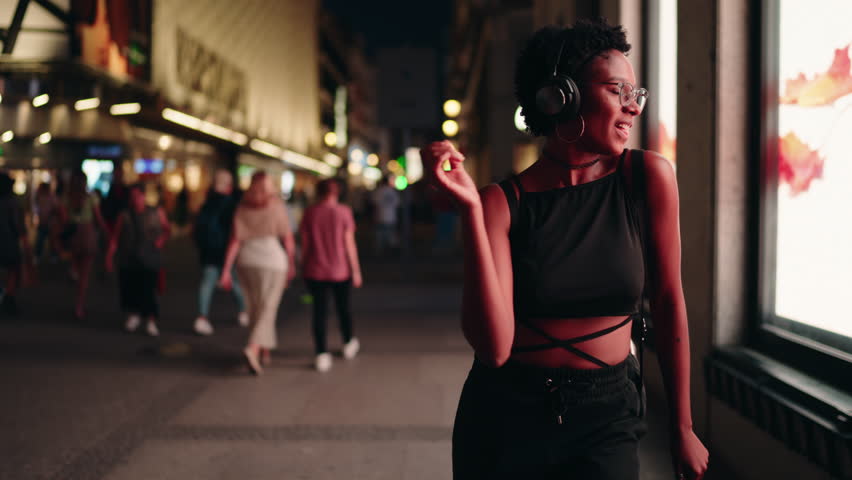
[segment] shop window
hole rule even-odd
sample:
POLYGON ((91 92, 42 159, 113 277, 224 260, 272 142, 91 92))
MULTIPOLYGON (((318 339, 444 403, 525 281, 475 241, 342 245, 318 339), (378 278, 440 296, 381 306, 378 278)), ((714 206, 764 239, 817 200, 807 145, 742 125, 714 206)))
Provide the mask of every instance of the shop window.
POLYGON ((852 148, 852 76, 850 60, 852 4, 846 0, 805 1, 764 1, 763 76, 761 88, 762 150, 760 217, 761 221, 759 282, 760 298, 759 338, 778 352, 791 348, 782 354, 792 363, 808 358, 821 367, 819 374, 832 375, 848 369, 852 360, 852 324, 849 320, 850 272, 852 268, 852 218, 848 211, 852 201, 852 162, 848 159, 852 148))

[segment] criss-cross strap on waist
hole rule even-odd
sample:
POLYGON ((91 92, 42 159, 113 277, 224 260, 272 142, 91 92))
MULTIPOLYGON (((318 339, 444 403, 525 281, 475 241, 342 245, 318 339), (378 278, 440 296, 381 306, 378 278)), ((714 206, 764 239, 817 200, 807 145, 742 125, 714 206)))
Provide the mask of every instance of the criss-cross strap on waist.
POLYGON ((574 344, 601 337, 617 330, 634 320, 635 315, 632 315, 627 318, 618 324, 589 334, 568 339, 557 339, 544 330, 532 323, 529 319, 523 318, 519 319, 520 323, 525 327, 537 333, 550 341, 550 343, 545 344, 513 347, 512 353, 518 353, 540 351, 556 348, 561 348, 570 352, 601 367, 606 367, 611 366, 595 357, 579 349, 572 344, 574 344))

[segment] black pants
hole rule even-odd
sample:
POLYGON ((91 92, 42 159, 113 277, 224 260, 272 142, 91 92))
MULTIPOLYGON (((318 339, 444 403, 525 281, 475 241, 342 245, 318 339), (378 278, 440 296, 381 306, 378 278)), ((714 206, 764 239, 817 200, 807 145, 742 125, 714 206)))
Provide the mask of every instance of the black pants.
POLYGON ((306 280, 307 286, 313 298, 313 330, 316 354, 327 352, 327 331, 326 327, 327 315, 327 298, 329 290, 333 295, 340 327, 343 343, 349 342, 352 337, 352 321, 349 304, 351 281, 333 282, 306 280))
POLYGON ((119 272, 119 287, 120 301, 122 310, 128 313, 136 313, 143 317, 157 317, 159 313, 156 293, 159 271, 140 267, 120 267, 119 272))
POLYGON ((475 360, 462 392, 454 426, 452 455, 454 480, 485 479, 552 479, 639 480, 638 440, 647 432, 640 407, 641 400, 637 383, 638 365, 632 356, 620 364, 595 370, 552 369, 523 365, 512 361, 495 370, 475 360))

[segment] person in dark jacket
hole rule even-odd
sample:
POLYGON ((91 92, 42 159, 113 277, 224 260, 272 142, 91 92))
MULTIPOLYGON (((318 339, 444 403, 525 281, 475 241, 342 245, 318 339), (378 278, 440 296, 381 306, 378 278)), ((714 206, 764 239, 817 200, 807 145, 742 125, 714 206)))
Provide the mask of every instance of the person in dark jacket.
MULTIPOLYGON (((226 170, 218 170, 215 175, 213 185, 197 217, 193 233, 202 266, 202 277, 199 290, 199 314, 194 323, 194 331, 201 335, 212 335, 214 330, 208 318, 210 305, 223 265, 236 204, 233 195, 233 176, 226 170)), ((231 290, 239 310, 238 321, 240 326, 248 326, 249 320, 244 297, 235 276, 231 290)))
POLYGON ((31 258, 28 244, 23 211, 13 193, 14 180, 5 172, 0 172, 0 270, 7 270, 5 289, 0 285, 0 303, 5 314, 15 317, 19 313, 15 294, 22 281, 23 266, 31 258))

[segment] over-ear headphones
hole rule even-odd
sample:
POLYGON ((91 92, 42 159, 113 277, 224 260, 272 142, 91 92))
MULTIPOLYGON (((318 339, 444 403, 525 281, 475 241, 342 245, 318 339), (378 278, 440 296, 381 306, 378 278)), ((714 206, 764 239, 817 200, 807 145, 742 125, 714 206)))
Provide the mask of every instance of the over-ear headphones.
POLYGON ((580 95, 578 87, 572 78, 565 74, 558 73, 558 68, 565 43, 564 36, 563 38, 556 59, 552 74, 537 91, 535 97, 536 106, 539 112, 549 116, 556 116, 564 113, 572 117, 578 115, 580 104, 580 95))

